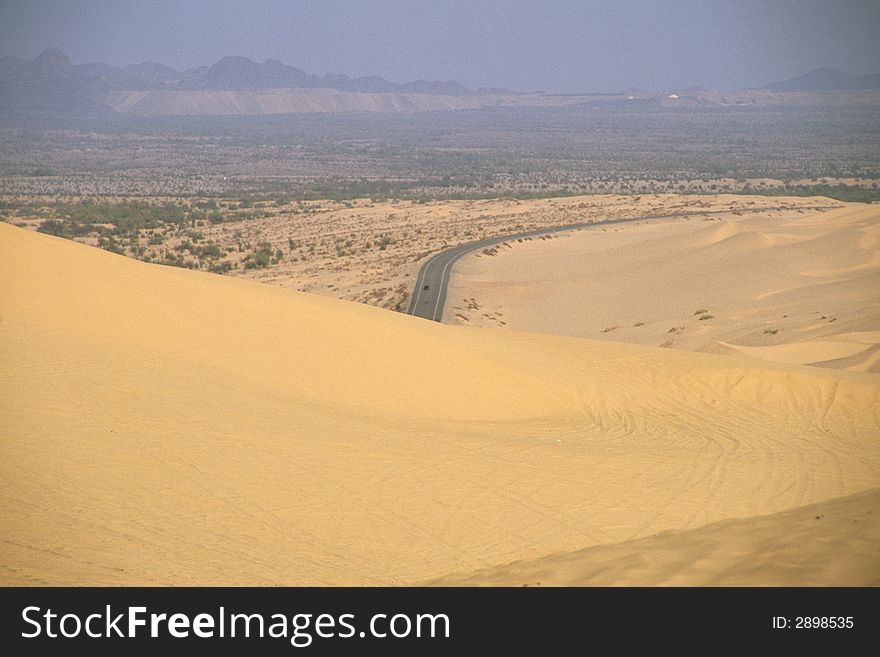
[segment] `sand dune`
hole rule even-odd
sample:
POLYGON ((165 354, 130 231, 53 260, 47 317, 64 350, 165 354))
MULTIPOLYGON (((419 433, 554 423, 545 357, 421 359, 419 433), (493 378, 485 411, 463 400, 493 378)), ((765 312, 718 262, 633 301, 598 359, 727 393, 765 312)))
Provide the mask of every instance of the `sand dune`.
POLYGON ((474 586, 484 585, 559 586, 842 586, 880 586, 880 488, 767 516, 723 521, 693 530, 667 532, 648 538, 495 567, 469 575, 447 577, 431 583, 435 585, 474 586))
POLYGON ((846 368, 862 371, 873 369, 876 362, 877 347, 880 343, 880 332, 862 332, 837 335, 827 340, 807 340, 768 346, 745 346, 719 342, 719 345, 740 353, 772 361, 796 364, 825 364, 846 360, 853 363, 846 368), (868 353, 871 352, 871 357, 854 361, 854 357, 868 353))
POLYGON ((842 208, 823 211, 764 212, 747 216, 737 212, 722 216, 689 217, 661 222, 627 225, 604 231, 589 230, 570 233, 558 239, 519 243, 491 258, 477 252, 461 260, 454 268, 443 321, 603 339, 724 354, 738 353, 775 362, 816 365, 879 373, 880 321, 880 205, 848 204, 842 208))
POLYGON ((401 584, 690 529, 725 520, 776 513, 880 486, 880 381, 872 374, 767 363, 740 355, 724 356, 575 338, 445 326, 362 305, 214 275, 141 263, 87 246, 0 224, 0 526, 0 584, 401 584))

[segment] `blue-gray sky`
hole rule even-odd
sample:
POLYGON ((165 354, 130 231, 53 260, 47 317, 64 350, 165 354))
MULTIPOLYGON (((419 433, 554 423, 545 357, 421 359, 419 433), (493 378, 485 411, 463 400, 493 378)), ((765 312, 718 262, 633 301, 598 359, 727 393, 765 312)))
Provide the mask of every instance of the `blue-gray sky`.
POLYGON ((656 0, 652 1, 498 0, 490 1, 428 0, 274 0, 227 1, 221 0, 0 0, 0 54, 31 58, 47 47, 59 48, 76 63, 100 61, 117 65, 153 61, 184 69, 212 63, 224 55, 237 54, 261 61, 272 57, 314 73, 344 73, 352 76, 379 75, 398 82, 420 79, 454 79, 470 87, 491 86, 560 92, 609 91, 633 87, 654 90, 696 86, 725 89, 759 86, 829 65, 857 74, 880 73, 880 3, 875 0, 656 0))

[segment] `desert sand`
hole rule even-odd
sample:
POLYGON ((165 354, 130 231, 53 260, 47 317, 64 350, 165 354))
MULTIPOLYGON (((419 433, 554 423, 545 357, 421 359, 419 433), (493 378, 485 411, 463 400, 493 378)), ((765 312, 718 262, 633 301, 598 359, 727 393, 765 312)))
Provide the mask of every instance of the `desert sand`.
MULTIPOLYGON (((0 584, 194 584, 409 584, 564 554, 552 583, 582 582, 588 570, 567 563, 583 551, 656 538, 656 551, 669 550, 668 532, 716 532, 706 549, 717 562, 742 559, 739 549, 754 550, 756 565, 736 582, 779 582, 766 541, 723 541, 732 521, 766 525, 758 516, 791 512, 774 521, 781 536, 790 528, 815 539, 804 557, 815 563, 814 583, 876 583, 876 569, 840 560, 839 547, 864 541, 860 512, 874 497, 835 501, 834 521, 804 528, 803 508, 880 487, 880 379, 874 374, 762 361, 737 352, 722 355, 580 338, 440 325, 369 306, 211 274, 147 264, 66 240, 0 224, 0 526, 0 584)), ((677 581, 715 583, 720 574, 698 564, 678 568, 677 581)), ((529 570, 518 567, 488 580, 518 585, 529 570)), ((627 583, 634 575, 619 571, 607 583, 627 583)), ((671 567, 658 567, 658 580, 672 581, 671 567)))
POLYGON ((467 575, 442 578, 430 584, 452 586, 605 586, 616 585, 639 586, 821 586, 833 583, 843 586, 880 586, 880 488, 767 516, 723 521, 688 531, 669 531, 647 538, 499 566, 467 575))
POLYGON ((448 323, 490 326, 724 354, 738 354, 781 363, 810 365, 880 373, 880 206, 854 203, 823 211, 695 216, 556 234, 553 239, 506 243, 502 248, 467 255, 454 265, 444 316, 448 323))

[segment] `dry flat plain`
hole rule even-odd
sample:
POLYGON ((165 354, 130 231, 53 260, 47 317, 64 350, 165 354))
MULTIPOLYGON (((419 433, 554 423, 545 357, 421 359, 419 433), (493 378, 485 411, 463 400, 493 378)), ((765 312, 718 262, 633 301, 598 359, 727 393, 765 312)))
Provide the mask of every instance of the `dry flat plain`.
MULTIPOLYGON (((563 336, 442 325, 369 306, 208 273, 148 264, 71 241, 0 223, 0 501, 0 584, 399 584, 458 581, 521 584, 631 583, 878 584, 877 490, 880 486, 880 382, 876 374, 756 360, 735 349, 724 355, 563 336)), ((866 265, 849 236, 839 239, 845 253, 833 270, 866 265)), ((739 235, 713 216, 699 228, 714 231, 719 245, 739 235)), ((777 242, 808 246, 791 226, 777 242)), ((827 278, 826 266, 808 271, 827 278)))
POLYGON ((724 354, 735 354, 789 364, 807 364, 866 372, 880 372, 880 205, 851 203, 825 210, 696 216, 560 233, 552 240, 511 241, 502 247, 465 256, 454 266, 444 317, 450 323, 490 326, 724 354))

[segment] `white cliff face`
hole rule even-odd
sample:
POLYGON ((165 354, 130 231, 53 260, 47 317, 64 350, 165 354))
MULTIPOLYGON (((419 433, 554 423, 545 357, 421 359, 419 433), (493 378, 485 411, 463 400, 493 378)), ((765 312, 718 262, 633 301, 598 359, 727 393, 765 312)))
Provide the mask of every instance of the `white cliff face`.
POLYGON ((270 89, 255 91, 190 90, 114 91, 107 96, 107 104, 116 111, 147 116, 170 115, 249 115, 295 113, 370 112, 388 112, 392 113, 473 109, 490 103, 485 96, 466 97, 426 94, 343 92, 331 89, 270 89))

